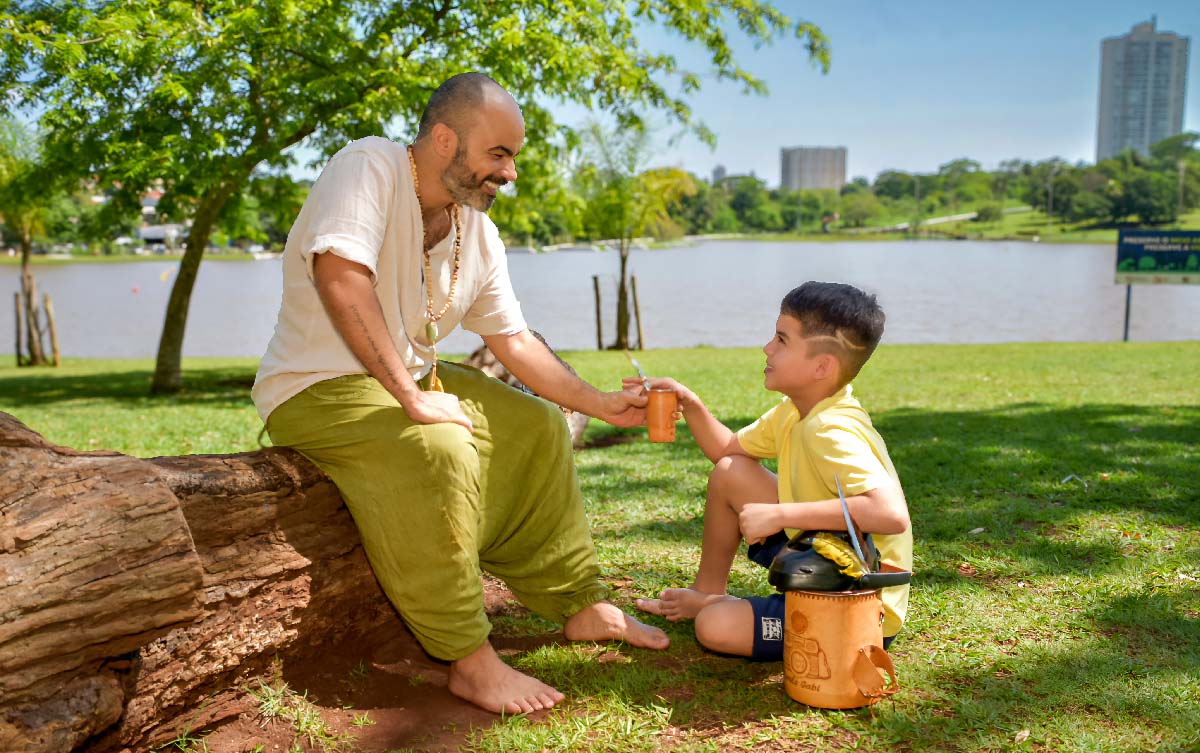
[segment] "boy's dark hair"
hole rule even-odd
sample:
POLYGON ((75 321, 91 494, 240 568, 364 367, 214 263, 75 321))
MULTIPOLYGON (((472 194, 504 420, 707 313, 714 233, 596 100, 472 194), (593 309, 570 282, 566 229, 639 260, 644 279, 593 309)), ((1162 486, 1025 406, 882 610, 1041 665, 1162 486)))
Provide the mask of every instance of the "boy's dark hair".
POLYGON ((843 384, 848 383, 856 376, 875 350, 884 332, 885 316, 874 295, 870 295, 849 284, 810 281, 790 291, 782 300, 780 312, 800 320, 802 333, 813 352, 833 354, 841 366, 843 384))

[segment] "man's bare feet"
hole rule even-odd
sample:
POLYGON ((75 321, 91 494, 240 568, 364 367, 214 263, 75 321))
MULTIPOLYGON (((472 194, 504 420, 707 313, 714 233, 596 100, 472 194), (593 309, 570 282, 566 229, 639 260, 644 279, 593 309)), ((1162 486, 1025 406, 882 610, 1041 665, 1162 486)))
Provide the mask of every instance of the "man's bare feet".
POLYGON ((710 604, 732 598, 725 594, 710 594, 691 588, 670 588, 662 591, 657 599, 638 599, 635 604, 641 611, 662 616, 672 622, 684 619, 694 619, 703 608, 710 604))
POLYGON ((659 650, 666 649, 669 645, 669 638, 661 629, 642 623, 605 600, 586 607, 570 617, 564 625, 564 634, 571 641, 598 641, 609 640, 624 641, 634 646, 659 650))
POLYGON ((558 690, 514 669, 502 661, 489 643, 485 642, 480 648, 466 657, 451 663, 448 687, 453 694, 491 712, 524 713, 551 708, 565 697, 558 690))

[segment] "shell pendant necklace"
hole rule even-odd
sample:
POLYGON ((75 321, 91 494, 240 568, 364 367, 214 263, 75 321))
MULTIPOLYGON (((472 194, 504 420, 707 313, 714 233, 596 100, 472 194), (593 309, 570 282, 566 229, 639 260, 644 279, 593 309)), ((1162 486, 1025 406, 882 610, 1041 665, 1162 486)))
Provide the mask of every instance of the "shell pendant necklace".
MULTIPOLYGON (((438 333, 437 323, 448 311, 454 299, 460 270, 462 230, 459 205, 455 203, 450 207, 455 233, 453 244, 453 258, 450 285, 445 303, 438 312, 434 313, 433 290, 433 278, 429 244, 425 240, 424 226, 422 230, 422 242, 426 296, 426 320, 424 331, 433 353, 430 375, 430 391, 445 392, 441 382, 437 375, 437 357, 436 344, 438 333)), ((422 213, 422 225, 424 225, 423 211, 421 205, 419 180, 412 145, 406 148, 419 209, 422 213)))

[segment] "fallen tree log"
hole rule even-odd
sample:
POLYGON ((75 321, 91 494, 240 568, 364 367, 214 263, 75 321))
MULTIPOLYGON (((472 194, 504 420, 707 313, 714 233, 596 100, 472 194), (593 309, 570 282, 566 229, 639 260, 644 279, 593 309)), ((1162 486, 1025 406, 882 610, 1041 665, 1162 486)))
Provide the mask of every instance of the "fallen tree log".
POLYGON ((371 573, 351 519, 331 481, 299 454, 281 447, 228 456, 186 456, 142 460, 111 452, 81 452, 53 445, 9 415, 0 413, 0 720, 0 750, 10 753, 146 750, 173 739, 182 723, 194 729, 225 719, 244 677, 263 671, 277 655, 303 655, 325 642, 364 633, 398 618, 371 573))
MULTIPOLYGON (((302 658, 317 653, 320 645, 363 635, 399 619, 371 572, 352 520, 330 479, 301 455, 284 447, 231 455, 201 455, 139 459, 109 451, 79 451, 51 444, 9 414, 0 416, 0 752, 15 753, 146 751, 171 741, 182 728, 200 729, 234 716, 244 680, 265 671, 276 657, 302 658)), ((466 361, 515 387, 524 389, 484 347, 466 361)), ((579 445, 588 417, 567 413, 573 441, 579 445)))

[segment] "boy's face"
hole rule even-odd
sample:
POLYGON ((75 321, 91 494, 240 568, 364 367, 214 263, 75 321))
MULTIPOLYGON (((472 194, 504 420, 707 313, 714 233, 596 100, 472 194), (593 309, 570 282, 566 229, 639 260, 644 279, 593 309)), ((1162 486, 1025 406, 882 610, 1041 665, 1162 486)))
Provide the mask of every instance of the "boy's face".
POLYGON ((830 376, 830 367, 836 369, 836 359, 828 354, 810 354, 808 342, 803 335, 802 326, 799 320, 787 314, 781 314, 777 319, 775 335, 763 349, 767 357, 767 363, 764 372, 764 388, 788 395, 804 392, 814 384, 830 376))

